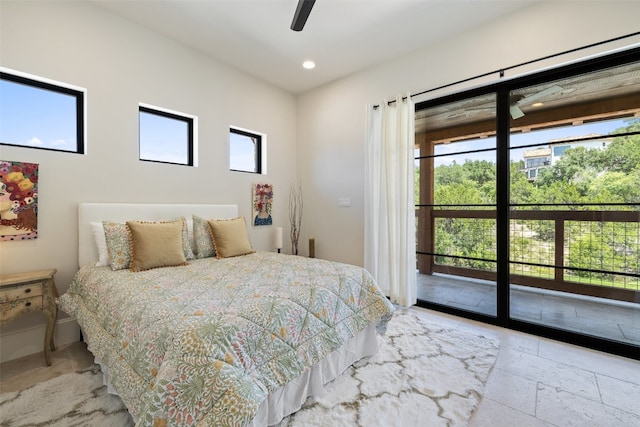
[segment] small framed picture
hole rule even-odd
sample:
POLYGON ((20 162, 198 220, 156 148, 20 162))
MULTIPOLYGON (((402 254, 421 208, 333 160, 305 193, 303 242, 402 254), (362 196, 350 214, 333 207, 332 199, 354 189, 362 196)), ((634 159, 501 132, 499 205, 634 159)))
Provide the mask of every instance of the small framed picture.
POLYGON ((269 184, 255 184, 253 187, 253 225, 256 226, 273 225, 272 215, 273 195, 273 185, 269 184))

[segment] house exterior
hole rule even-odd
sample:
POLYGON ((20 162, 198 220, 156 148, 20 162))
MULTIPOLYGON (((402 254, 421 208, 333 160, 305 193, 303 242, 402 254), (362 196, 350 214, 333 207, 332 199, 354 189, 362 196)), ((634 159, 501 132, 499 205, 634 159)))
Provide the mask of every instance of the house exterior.
POLYGON ((540 148, 533 150, 525 150, 523 155, 524 165, 524 173, 531 182, 536 179, 540 169, 548 167, 551 165, 551 160, 552 150, 549 148, 540 148))
POLYGON ((604 150, 611 142, 613 138, 592 134, 575 138, 556 139, 549 141, 549 146, 532 150, 525 150, 523 155, 524 165, 523 171, 530 181, 534 181, 539 174, 540 170, 555 165, 565 154, 568 149, 580 147, 587 149, 595 149, 604 150))

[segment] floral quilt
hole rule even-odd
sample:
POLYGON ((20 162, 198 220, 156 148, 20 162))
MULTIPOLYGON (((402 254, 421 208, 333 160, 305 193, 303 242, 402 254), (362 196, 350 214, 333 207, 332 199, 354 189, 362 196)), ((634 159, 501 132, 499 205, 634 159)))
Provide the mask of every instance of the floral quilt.
POLYGON ((359 267, 316 259, 264 252, 254 254, 224 259, 208 258, 190 261, 189 265, 163 268, 133 273, 127 270, 112 271, 109 267, 83 266, 76 275, 68 291, 58 299, 61 309, 75 317, 82 328, 90 351, 109 368, 111 382, 140 426, 243 426, 249 422, 269 393, 295 378, 373 322, 383 331, 394 309, 367 271, 359 267))

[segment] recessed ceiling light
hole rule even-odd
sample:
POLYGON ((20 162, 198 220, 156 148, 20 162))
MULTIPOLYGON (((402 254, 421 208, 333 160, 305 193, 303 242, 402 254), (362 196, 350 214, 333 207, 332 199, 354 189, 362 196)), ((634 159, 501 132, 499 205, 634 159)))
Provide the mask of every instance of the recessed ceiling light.
POLYGON ((542 102, 537 102, 535 103, 534 103, 530 106, 535 107, 540 107, 544 105, 542 102))
POLYGON ((306 60, 308 61, 304 61, 303 64, 302 64, 305 69, 311 69, 315 68, 316 64, 312 61, 310 60, 306 60))

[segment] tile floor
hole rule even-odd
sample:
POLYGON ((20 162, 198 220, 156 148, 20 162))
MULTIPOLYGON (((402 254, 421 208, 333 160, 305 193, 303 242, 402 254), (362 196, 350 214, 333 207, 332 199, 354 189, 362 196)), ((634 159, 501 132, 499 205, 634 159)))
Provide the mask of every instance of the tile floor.
POLYGON ((424 309, 414 308, 427 320, 451 327, 463 329, 497 339, 500 343, 498 358, 488 380, 483 398, 470 423, 470 427, 558 426, 629 427, 640 427, 640 361, 616 356, 470 320, 424 309))
MULTIPOLYGON (((530 287, 514 286, 511 293, 510 308, 513 318, 543 325, 550 325, 567 330, 601 337, 640 346, 640 304, 602 299, 550 291, 530 287)), ((496 310, 496 287, 493 283, 441 274, 427 275, 417 274, 417 295, 419 299, 495 316, 496 310)))
MULTIPOLYGON (((587 426, 600 427, 640 427, 640 361, 634 360, 599 352, 420 308, 412 308, 415 312, 430 322, 443 326, 463 329, 497 339, 500 343, 498 358, 487 383, 484 396, 470 423, 471 427, 587 426)), ((52 367, 45 367, 43 355, 38 354, 0 364, 0 393, 16 390, 61 374, 88 366, 93 362, 83 343, 74 343, 53 353, 52 367)))

